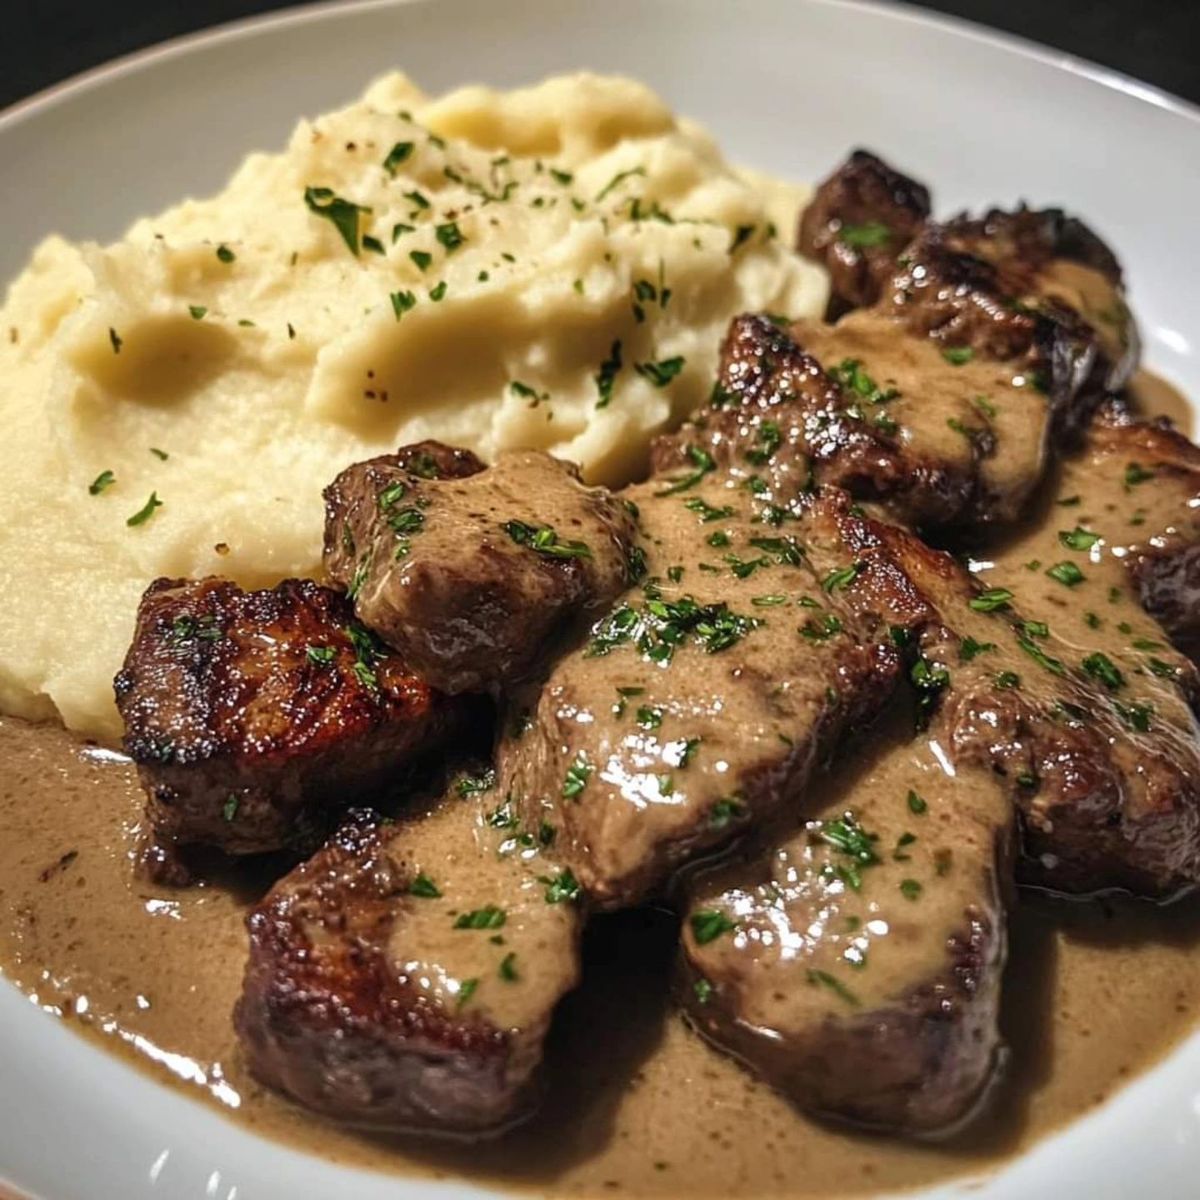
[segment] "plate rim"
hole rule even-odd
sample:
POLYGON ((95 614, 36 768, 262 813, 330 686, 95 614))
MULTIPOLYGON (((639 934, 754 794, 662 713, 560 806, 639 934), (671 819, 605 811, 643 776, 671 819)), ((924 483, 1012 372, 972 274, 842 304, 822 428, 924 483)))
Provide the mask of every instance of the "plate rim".
MULTIPOLYGON (((278 27, 297 26, 354 13, 393 8, 415 3, 435 4, 439 0, 314 0, 223 22, 158 41, 77 72, 0 109, 0 132, 65 100, 146 66, 193 52, 204 47, 259 34, 278 27)), ((1123 71, 970 18, 924 8, 909 0, 792 0, 810 6, 855 11, 876 19, 881 16, 928 29, 948 32, 1008 52, 1096 84, 1194 123, 1200 131, 1200 105, 1123 71)), ((665 0, 643 0, 643 3, 661 3, 665 0)))

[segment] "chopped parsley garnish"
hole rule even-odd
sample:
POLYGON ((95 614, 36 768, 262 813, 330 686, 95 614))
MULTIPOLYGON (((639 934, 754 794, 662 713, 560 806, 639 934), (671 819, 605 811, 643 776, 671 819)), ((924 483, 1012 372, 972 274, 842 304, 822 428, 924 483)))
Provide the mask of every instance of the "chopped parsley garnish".
POLYGON ((455 221, 439 224, 435 228, 435 235, 438 241, 445 249, 447 253, 451 253, 463 245, 466 239, 455 221))
POLYGON ((1124 475, 1125 486, 1129 488, 1154 478, 1154 473, 1142 467, 1137 462, 1132 462, 1127 465, 1124 475))
POLYGON ((689 922, 694 939, 698 945, 706 945, 724 934, 733 931, 737 926, 723 911, 712 909, 696 911, 690 915, 689 922))
POLYGON ((782 434, 777 423, 769 420, 762 422, 757 431, 755 447, 746 452, 745 457, 753 466, 764 466, 769 462, 782 443, 782 434))
POLYGON ((626 179, 636 176, 645 176, 646 172, 644 167, 638 166, 618 173, 595 195, 595 202, 600 202, 626 179))
POLYGON ((808 981, 812 986, 822 986, 828 989, 848 1004, 856 1007, 860 1005, 858 997, 839 980, 827 971, 813 968, 809 968, 806 973, 808 981))
POLYGON ((421 210, 429 209, 431 205, 427 198, 423 194, 417 191, 403 193, 404 198, 408 199, 415 205, 416 209, 421 210))
POLYGON ((868 833, 858 822, 852 813, 847 811, 842 818, 822 823, 817 831, 820 839, 863 866, 875 865, 880 861, 874 849, 874 843, 877 839, 877 835, 868 833))
POLYGON ((974 355, 974 350, 969 347, 950 347, 943 349, 942 354, 943 358, 952 365, 959 366, 964 365, 973 359, 974 355))
POLYGON ((900 394, 896 388, 881 389, 870 375, 863 369, 860 360, 846 358, 827 372, 843 390, 851 390, 867 402, 873 405, 885 404, 896 398, 900 394))
POLYGON ((1065 561, 1054 565, 1046 571, 1046 575, 1067 587, 1073 587, 1084 581, 1085 577, 1079 567, 1071 562, 1065 561))
POLYGON ((998 414, 998 407, 990 401, 988 397, 980 395, 973 398, 971 401, 972 406, 982 415, 989 420, 995 418, 998 414))
POLYGON ((455 919, 453 927, 457 929, 469 929, 473 930, 496 929, 503 927, 507 919, 505 910, 495 905, 488 905, 484 907, 461 914, 455 919))
POLYGON ((235 253, 225 244, 221 242, 218 246, 215 252, 219 261, 225 264, 229 264, 235 261, 236 257, 235 253))
POLYGON ((443 279, 428 292, 431 301, 438 302, 444 298, 448 287, 447 282, 443 279))
POLYGON ((442 892, 427 874, 419 872, 408 886, 408 894, 421 898, 441 898, 442 892))
POLYGON ((415 307, 418 300, 412 291, 402 290, 390 294, 390 300, 396 320, 400 320, 403 315, 415 307))
POLYGON ((462 775, 456 783, 456 791, 460 797, 466 798, 486 792, 495 787, 497 778, 494 768, 489 768, 478 775, 462 775))
POLYGON ((315 665, 328 665, 336 658, 336 649, 331 646, 307 646, 306 651, 306 660, 315 665))
POLYGON ((672 495, 689 489, 697 484, 708 474, 716 469, 716 463, 710 454, 701 447, 689 445, 684 452, 696 468, 692 473, 670 480, 670 486, 655 493, 658 496, 672 495))
POLYGON ((648 731, 655 731, 661 727, 663 716, 662 709, 653 707, 645 706, 637 708, 636 717, 636 723, 642 728, 648 731))
POLYGON ((1125 681, 1123 675, 1113 662, 1104 654, 1100 652, 1094 652, 1086 657, 1082 663, 1083 670, 1092 677, 1097 679, 1110 689, 1116 690, 1123 686, 1125 681))
POLYGON ((995 650, 996 646, 992 643, 980 642, 968 635, 960 642, 959 653, 961 661, 968 662, 980 654, 989 651, 995 650))
POLYGON ((583 792, 594 769, 586 760, 584 755, 581 751, 566 772, 561 790, 562 799, 577 799, 583 792))
POLYGON ((199 305, 189 305, 188 308, 189 313, 194 320, 202 320, 208 311, 207 307, 199 305))
POLYGON ((141 509, 126 520, 127 526, 134 527, 142 525, 149 520, 157 508, 161 507, 163 503, 157 496, 157 492, 152 492, 145 504, 141 509))
POLYGON ((907 900, 914 901, 919 898, 923 889, 921 883, 915 879, 907 878, 900 881, 899 888, 901 893, 907 900))
POLYGON ((502 960, 499 966, 498 973, 501 979, 507 982, 515 982, 520 978, 516 966, 516 952, 509 952, 502 960))
POLYGON ((581 893, 581 886, 576 879, 570 869, 566 868, 556 876, 552 877, 539 876, 537 881, 545 885, 544 899, 546 903, 556 904, 575 900, 581 893))
POLYGON ((1077 525, 1072 531, 1060 531, 1058 537, 1061 544, 1066 548, 1077 551, 1088 551, 1101 540, 1101 536, 1082 527, 1077 525))
POLYGON ((227 822, 232 822, 235 818, 240 806, 240 797, 236 794, 230 793, 225 801, 222 810, 223 819, 227 822))
POLYGON ((843 590, 849 587, 865 569, 865 563, 858 562, 849 566, 831 571, 822 582, 822 587, 826 592, 831 593, 836 590, 843 590))
POLYGON ((915 815, 922 815, 926 813, 928 806, 926 801, 914 790, 910 789, 907 794, 906 801, 908 809, 915 815))
POLYGON ((104 470, 96 477, 88 487, 89 494, 95 496, 100 494, 115 483, 116 479, 113 470, 104 470))
POLYGON ((820 619, 810 618, 800 629, 800 633, 807 639, 814 642, 822 642, 827 640, 842 631, 843 627, 842 621, 834 614, 824 614, 820 619))
POLYGON ((1055 674, 1061 676, 1065 674, 1065 668, 1060 660, 1049 655, 1027 636, 1019 633, 1016 640, 1022 650, 1041 666, 1055 674))
POLYGON ((119 354, 123 345, 123 339, 119 336, 114 328, 110 327, 108 331, 110 343, 114 354, 119 354))
POLYGON ((668 385, 682 370, 686 361, 683 356, 676 356, 657 362, 635 363, 635 369, 638 374, 647 379, 656 387, 662 388, 668 385))
POLYGON ((371 212, 369 208, 356 204, 336 195, 331 188, 310 186, 305 188, 304 197, 305 203, 312 213, 330 221, 334 226, 351 252, 357 257, 360 251, 360 214, 371 212))
POLYGON ((909 673, 910 681, 917 690, 917 729, 924 729, 928 723, 929 716, 936 704, 938 695, 950 682, 949 672, 943 667, 935 665, 922 655, 913 663, 909 673))
POLYGON ((1139 732, 1149 732, 1153 713, 1153 706, 1145 703, 1137 703, 1127 706, 1113 701, 1114 708, 1125 723, 1131 728, 1139 732))
POLYGON ((723 829, 744 812, 744 806, 737 798, 724 798, 716 802, 710 810, 709 819, 709 827, 715 829, 723 829))
POLYGON ((168 453, 156 447, 150 447, 149 452, 156 456, 156 457, 162 461, 167 461, 170 457, 168 453))
POLYGON ((433 260, 433 256, 427 252, 419 250, 413 250, 409 252, 409 259, 423 272, 428 269, 433 260))
POLYGON ((411 157, 415 144, 411 142, 398 142, 391 149, 383 161, 382 166, 393 179, 397 172, 397 168, 411 157))
POLYGON ((1017 673, 1007 670, 999 672, 996 676, 996 682, 997 686, 1003 689, 1019 689, 1021 681, 1020 677, 1017 673))
POLYGON ((991 612, 1007 608, 1013 597, 1012 591, 1006 588, 1000 587, 985 590, 970 600, 969 606, 972 610, 980 612, 991 612))
POLYGON ((788 603, 788 598, 785 594, 768 594, 757 596, 751 598, 751 604, 756 607, 772 607, 784 605, 788 603))
POLYGON ((533 526, 517 520, 511 520, 504 523, 502 527, 512 540, 516 543, 548 557, 564 559, 569 558, 592 558, 591 549, 584 542, 576 540, 560 540, 556 530, 550 526, 533 526))
POLYGON ((715 989, 709 980, 702 978, 697 978, 693 984, 693 991, 698 1003, 704 1005, 709 1002, 715 989))
POLYGON ((733 516, 735 510, 730 506, 714 507, 700 497, 691 497, 684 501, 684 507, 699 514, 701 523, 706 523, 726 519, 733 516))
POLYGON ((456 1003, 459 1008, 464 1007, 474 994, 478 987, 480 980, 476 977, 462 980, 459 984, 456 1003))
POLYGON ((532 400, 534 407, 538 403, 549 399, 549 392, 540 393, 533 387, 519 380, 511 380, 509 386, 510 391, 517 397, 532 400))
POLYGON ((892 235, 891 229, 880 221, 871 220, 861 224, 844 224, 838 232, 838 240, 851 248, 860 249, 878 247, 887 243, 892 235))
POLYGON ((618 339, 612 343, 608 358, 601 363, 594 379, 599 396, 596 406, 597 410, 605 408, 611 403, 616 378, 622 368, 622 342, 618 339))
POLYGON ((728 648, 761 624, 760 619, 743 616, 732 611, 723 603, 702 606, 690 595, 671 602, 657 598, 649 599, 641 612, 625 604, 596 625, 586 653, 588 657, 605 656, 619 646, 631 642, 652 662, 665 666, 671 661, 677 647, 689 637, 710 655, 728 648))

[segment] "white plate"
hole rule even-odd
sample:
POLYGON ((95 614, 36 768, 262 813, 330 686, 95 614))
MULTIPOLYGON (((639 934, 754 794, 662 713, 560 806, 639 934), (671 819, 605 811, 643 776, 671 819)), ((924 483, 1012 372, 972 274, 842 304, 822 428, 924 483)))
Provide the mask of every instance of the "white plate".
MULTIPOLYGON (((510 86, 556 71, 587 67, 639 76, 716 132, 732 158, 799 179, 815 179, 857 144, 874 147, 935 186, 938 209, 1028 198, 1081 211, 1117 248, 1128 269, 1150 365, 1200 397, 1200 306, 1193 301, 1200 264, 1200 111, 1148 88, 1059 54, 900 8, 811 0, 413 0, 324 5, 234 26, 135 56, 56 89, 0 116, 0 280, 13 275, 45 232, 103 239, 117 236, 132 217, 217 188, 247 150, 281 146, 294 121, 352 99, 371 75, 399 65, 432 90, 477 79, 510 86)), ((0 985, 0 1176, 49 1200, 310 1200, 486 1196, 478 1188, 349 1171, 260 1140, 85 1043, 0 985)), ((1144 1192, 1166 1200, 1197 1196, 1200 1176, 1200 1036, 1095 1113, 969 1191, 981 1200, 1064 1196, 1103 1200, 1144 1192)), ((928 1200, 966 1194, 966 1184, 928 1192, 928 1200)))

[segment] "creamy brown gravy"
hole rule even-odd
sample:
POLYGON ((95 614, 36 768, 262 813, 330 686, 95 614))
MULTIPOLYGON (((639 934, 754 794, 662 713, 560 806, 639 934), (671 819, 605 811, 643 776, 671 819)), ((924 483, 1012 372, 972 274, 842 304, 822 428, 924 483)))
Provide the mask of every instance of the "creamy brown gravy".
POLYGON ((318 1123, 265 1093, 244 1075, 229 1022, 244 956, 243 912, 267 881, 242 873, 176 893, 132 880, 128 853, 142 801, 131 768, 77 744, 61 730, 0 721, 0 826, 0 967, 17 985, 86 1034, 221 1107, 252 1130, 344 1162, 411 1174, 466 1176, 561 1196, 608 1193, 745 1197, 850 1194, 923 1184, 982 1171, 1100 1103, 1132 1075, 1156 1061, 1192 1028, 1200 991, 1200 905, 1187 903, 1161 911, 1138 905, 1072 906, 1026 898, 1014 919, 1006 1008, 1011 1062, 988 1117, 970 1132, 939 1146, 903 1145, 826 1129, 802 1120, 785 1102, 702 1044, 671 1011, 666 996, 675 933, 673 918, 651 909, 596 921, 587 939, 585 985, 564 1003, 549 1049, 549 1094, 539 1116, 501 1142, 472 1146, 359 1136, 318 1123))
POLYGON ((1146 416, 1164 416, 1169 418, 1181 432, 1190 438, 1194 438, 1196 427, 1195 411, 1191 403, 1182 391, 1165 379, 1142 368, 1135 375, 1129 388, 1129 394, 1139 414, 1146 416))
MULTIPOLYGON (((653 908, 594 921, 585 941, 585 983, 563 1003, 548 1049, 548 1093, 538 1117, 500 1141, 476 1146, 357 1135, 311 1119, 260 1089, 244 1072, 229 1023, 245 952, 242 916, 271 875, 245 867, 183 892, 157 888, 132 878, 129 859, 142 801, 132 770, 100 749, 81 747, 62 730, 3 719, 0 732, 0 970, 40 1005, 165 1080, 205 1098, 250 1129, 340 1162, 411 1175, 464 1177, 556 1196, 622 1193, 631 1196, 795 1197, 864 1194, 981 1174, 1107 1099, 1132 1076, 1152 1065, 1193 1029, 1200 993, 1200 900, 1160 909, 1134 903, 1072 904, 1025 896, 1013 916, 1003 1015, 1011 1056, 987 1114, 968 1131, 938 1145, 907 1145, 824 1128, 800 1118, 786 1102, 699 1041, 673 1012, 666 997, 674 955, 674 918, 653 908)), ((1148 412, 1165 413, 1190 432, 1190 409, 1175 390, 1143 373, 1134 392, 1148 412)))

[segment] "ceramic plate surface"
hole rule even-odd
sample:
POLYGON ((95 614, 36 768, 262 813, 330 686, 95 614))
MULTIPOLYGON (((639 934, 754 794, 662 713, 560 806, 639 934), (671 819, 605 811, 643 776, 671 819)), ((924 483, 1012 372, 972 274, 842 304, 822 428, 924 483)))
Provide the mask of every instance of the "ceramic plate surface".
MULTIPOLYGON (((1025 198, 1078 210, 1116 247, 1126 267, 1151 367, 1200 397, 1200 237, 1200 111, 1149 88, 1062 55, 900 7, 806 0, 404 0, 323 5, 229 27, 138 55, 59 87, 0 116, 0 280, 13 276, 45 232, 103 240, 117 237, 132 218, 217 189, 248 150, 281 148, 295 121, 352 100, 374 74, 399 66, 432 91, 475 80, 507 87, 583 67, 638 76, 714 131, 731 159, 801 180, 817 179, 856 145, 873 147, 935 185, 938 211, 1025 198)), ((45 1200, 378 1200, 465 1200, 492 1194, 477 1187, 350 1171, 252 1137, 218 1115, 97 1050, 0 983, 0 1177, 45 1200)), ((1125 1198, 1139 1192, 1167 1199, 1196 1196, 1200 1174, 1200 1034, 1097 1111, 992 1176, 924 1193, 924 1200, 969 1194, 982 1200, 1052 1197, 1125 1198)))

